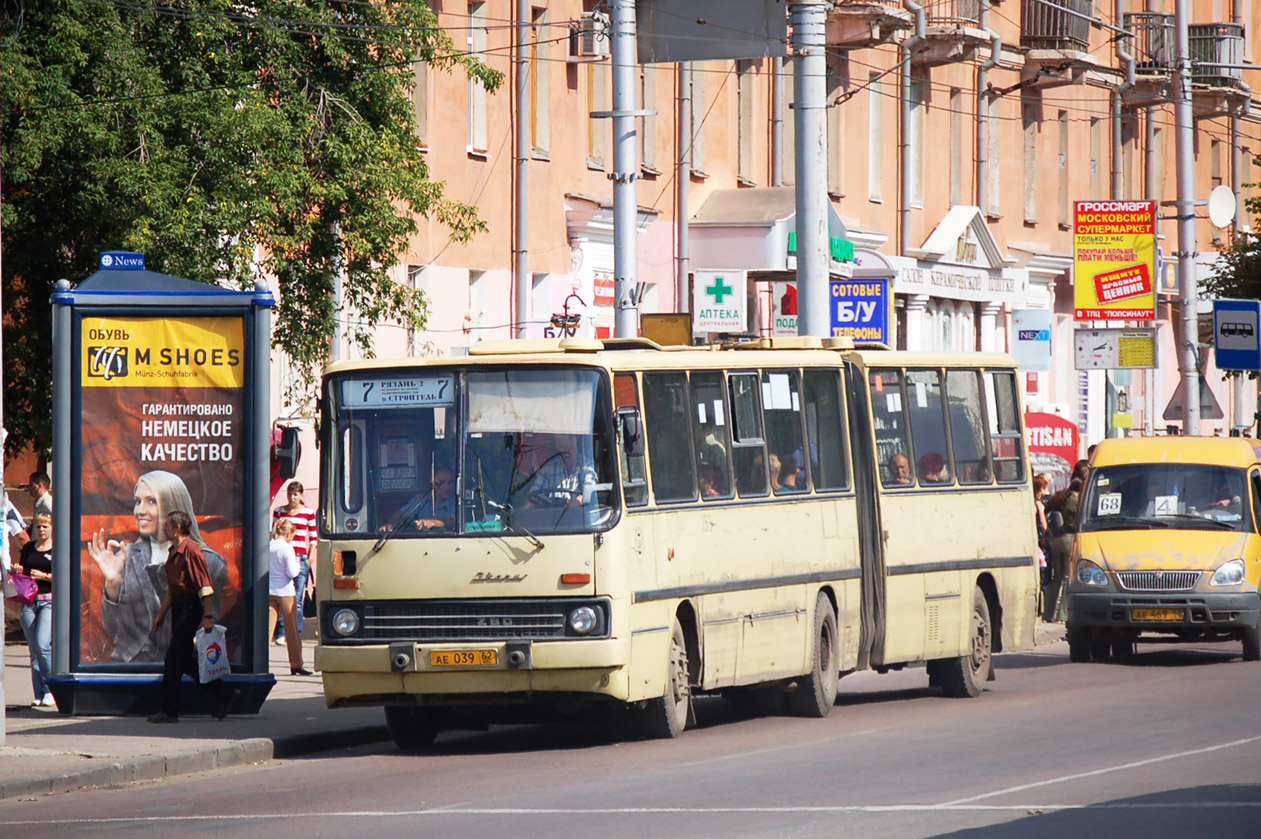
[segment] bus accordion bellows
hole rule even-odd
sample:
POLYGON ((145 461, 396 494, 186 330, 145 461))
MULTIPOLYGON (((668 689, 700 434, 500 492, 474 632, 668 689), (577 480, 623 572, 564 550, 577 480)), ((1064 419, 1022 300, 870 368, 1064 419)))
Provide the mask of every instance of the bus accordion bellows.
POLYGON ((1014 362, 999 354, 927 354, 857 349, 845 342, 794 339, 720 349, 660 347, 646 340, 563 340, 478 343, 467 357, 341 362, 327 368, 322 387, 318 666, 328 706, 384 706, 390 733, 401 748, 425 746, 443 729, 481 726, 535 706, 569 709, 602 702, 629 708, 649 736, 676 737, 688 724, 692 696, 713 693, 768 699, 798 715, 822 717, 831 710, 842 673, 926 662, 929 681, 951 696, 976 696, 993 676, 992 654, 1033 647, 1038 580, 1032 493, 1014 362))

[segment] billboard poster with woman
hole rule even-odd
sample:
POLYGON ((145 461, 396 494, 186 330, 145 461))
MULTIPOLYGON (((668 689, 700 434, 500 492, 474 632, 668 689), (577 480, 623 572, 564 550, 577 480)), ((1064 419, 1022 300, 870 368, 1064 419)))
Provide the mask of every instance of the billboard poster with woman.
POLYGON ((192 518, 191 538, 202 547, 214 585, 218 622, 228 627, 229 660, 240 664, 246 605, 242 597, 245 500, 244 443, 248 429, 244 419, 246 368, 244 319, 240 316, 152 317, 85 314, 78 322, 81 486, 79 500, 79 619, 78 664, 161 665, 169 642, 170 620, 156 633, 150 631, 166 588, 165 564, 169 547, 161 534, 164 516, 180 509, 192 518))

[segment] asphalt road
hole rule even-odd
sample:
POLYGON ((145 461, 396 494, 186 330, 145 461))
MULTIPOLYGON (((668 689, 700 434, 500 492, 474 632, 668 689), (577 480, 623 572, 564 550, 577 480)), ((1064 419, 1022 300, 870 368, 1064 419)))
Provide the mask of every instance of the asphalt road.
POLYGON ((599 725, 529 725, 445 735, 428 754, 405 754, 381 745, 115 790, 82 792, 0 803, 0 834, 30 839, 109 832, 133 839, 182 836, 387 839, 391 837, 826 837, 861 836, 900 837, 1257 837, 1261 831, 1261 664, 1241 662, 1238 644, 1180 647, 1140 645, 1138 657, 1125 662, 1069 664, 1064 643, 998 658, 998 679, 976 700, 951 700, 928 688, 922 666, 886 675, 864 673, 843 678, 838 706, 827 720, 743 716, 722 698, 697 702, 697 725, 675 741, 619 740, 599 725))

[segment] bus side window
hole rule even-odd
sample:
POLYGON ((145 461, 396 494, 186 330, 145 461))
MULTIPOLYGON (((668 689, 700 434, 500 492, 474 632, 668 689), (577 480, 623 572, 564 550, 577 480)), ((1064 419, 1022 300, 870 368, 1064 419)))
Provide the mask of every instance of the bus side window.
POLYGON ((768 489, 766 455, 761 409, 758 400, 760 390, 756 373, 730 374, 729 387, 732 410, 732 453, 737 488, 742 497, 766 496, 768 489))
POLYGON ((995 474, 1000 483, 1020 482, 1024 480, 1020 418, 1018 408, 1018 398, 1014 373, 1006 370, 991 371, 985 371, 985 390, 987 405, 989 430, 995 474))
POLYGON ((981 401, 980 374, 978 370, 948 370, 946 376, 947 400, 952 449, 957 478, 961 484, 990 484, 993 479, 990 463, 990 452, 986 437, 986 428, 981 401))
POLYGON ((845 489, 849 486, 844 442, 847 436, 845 415, 838 388, 839 374, 834 370, 805 370, 803 378, 803 386, 805 401, 805 416, 810 456, 810 469, 816 491, 845 489))
POLYGON ((653 493, 656 502, 691 501, 696 499, 696 489, 690 428, 688 391, 686 375, 682 373, 646 373, 643 378, 645 418, 653 493))
POLYGON ((766 370, 762 376, 762 397, 766 435, 771 468, 771 484, 776 495, 808 491, 803 439, 799 375, 796 370, 766 370))
POLYGON ((732 497, 731 467, 728 456, 730 448, 730 426, 724 394, 724 375, 720 372, 693 372, 691 378, 692 415, 698 481, 702 500, 708 500, 732 497))
POLYGON ((910 450, 907 438, 907 423, 904 411, 901 372, 897 370, 881 369, 870 371, 869 376, 873 425, 876 441, 876 456, 883 486, 888 487, 908 486, 915 484, 914 471, 910 459, 910 450))
POLYGON ((906 390, 913 450, 917 456, 916 471, 922 485, 942 485, 954 483, 954 472, 947 454, 949 450, 942 392, 941 373, 937 370, 922 369, 906 371, 906 390))
POLYGON ((626 428, 637 421, 642 437, 642 421, 639 416, 638 388, 634 374, 617 374, 614 380, 615 405, 619 419, 617 429, 621 445, 619 446, 622 484, 625 503, 629 506, 641 506, 647 503, 647 482, 645 460, 641 449, 639 454, 631 456, 628 452, 630 441, 621 438, 626 428), (629 415, 635 419, 631 424, 621 419, 625 415, 629 415))

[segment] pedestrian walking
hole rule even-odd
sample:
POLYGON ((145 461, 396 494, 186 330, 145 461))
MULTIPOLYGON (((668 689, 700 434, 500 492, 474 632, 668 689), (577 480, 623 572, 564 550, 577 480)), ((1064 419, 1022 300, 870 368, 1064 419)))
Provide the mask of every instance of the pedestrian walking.
MULTIPOLYGON (((187 674, 197 682, 199 673, 195 637, 199 624, 206 633, 214 629, 216 618, 213 609, 215 592, 202 548, 190 536, 193 521, 187 513, 177 510, 167 514, 163 522, 163 535, 170 545, 165 567, 167 589, 152 625, 153 634, 159 632, 169 611, 172 619, 171 638, 165 655, 161 693, 161 710, 147 718, 150 723, 177 723, 179 715, 179 694, 182 677, 187 674)), ((240 695, 239 689, 234 689, 219 678, 203 685, 218 701, 214 716, 220 720, 225 718, 240 695)))
MULTIPOLYGON (((274 632, 278 619, 285 619, 295 626, 295 580, 300 572, 300 566, 291 543, 295 530, 293 523, 285 518, 276 523, 269 546, 269 638, 274 632)), ((302 641, 297 632, 286 635, 291 675, 309 676, 314 674, 303 666, 302 641)))
POLYGON ((295 581, 295 618, 288 622, 281 620, 275 633, 275 644, 283 644, 291 624, 296 627, 297 635, 301 638, 304 622, 304 603, 309 589, 313 597, 315 581, 314 561, 318 532, 316 515, 313 509, 305 505, 303 484, 295 480, 290 482, 286 490, 288 503, 277 508, 272 521, 289 520, 295 528, 291 544, 299 562, 299 574, 295 581))
POLYGON ((34 579, 37 587, 36 599, 33 603, 21 605, 20 621, 30 656, 31 677, 34 700, 32 706, 55 706, 55 701, 48 684, 52 671, 51 645, 53 614, 52 575, 52 523, 50 513, 40 512, 33 517, 34 538, 23 547, 15 570, 34 579))
MULTIPOLYGON (((34 515, 45 513, 51 516, 52 510, 51 480, 46 472, 38 471, 30 474, 27 487, 28 492, 34 500, 34 515)), ((29 534, 31 538, 35 538, 35 525, 33 520, 29 534)))

